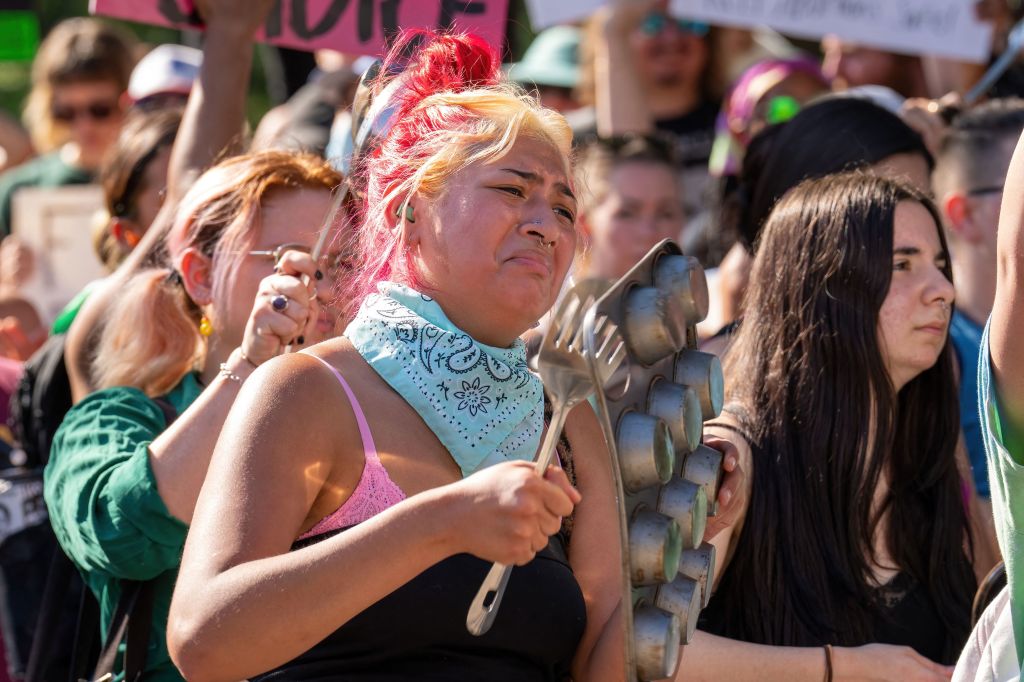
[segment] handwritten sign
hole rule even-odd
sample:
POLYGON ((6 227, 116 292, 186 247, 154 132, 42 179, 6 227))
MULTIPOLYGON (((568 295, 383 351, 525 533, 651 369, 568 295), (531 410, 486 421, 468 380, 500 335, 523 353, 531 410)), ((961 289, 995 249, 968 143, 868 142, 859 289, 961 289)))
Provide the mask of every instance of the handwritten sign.
POLYGON ((976 62, 987 61, 991 40, 991 25, 977 20, 974 13, 975 0, 672 0, 672 11, 679 15, 712 23, 745 27, 768 26, 783 33, 803 38, 819 38, 829 33, 864 45, 902 53, 935 55, 976 62))
MULTIPOLYGON (((869 46, 900 53, 933 55, 975 62, 985 62, 990 54, 991 26, 976 19, 974 13, 975 0, 670 0, 673 14, 718 25, 751 28, 766 26, 791 36, 815 39, 831 34, 869 46)), ((532 24, 537 28, 586 18, 605 3, 601 0, 527 0, 532 24)))
MULTIPOLYGON (((500 49, 504 38, 509 0, 277 0, 256 39, 277 45, 308 50, 327 48, 359 55, 379 55, 385 52, 390 41, 400 28, 457 29, 477 34, 500 49)), ((202 21, 191 0, 90 0, 90 12, 137 22, 180 28, 202 28, 202 21)))
POLYGON ((71 299, 89 282, 107 274, 96 256, 92 246, 91 234, 97 212, 103 211, 103 193, 99 185, 78 185, 55 188, 45 187, 28 187, 17 190, 12 199, 12 221, 13 233, 34 252, 34 266, 32 275, 22 286, 19 292, 34 305, 44 323, 48 325, 71 299))

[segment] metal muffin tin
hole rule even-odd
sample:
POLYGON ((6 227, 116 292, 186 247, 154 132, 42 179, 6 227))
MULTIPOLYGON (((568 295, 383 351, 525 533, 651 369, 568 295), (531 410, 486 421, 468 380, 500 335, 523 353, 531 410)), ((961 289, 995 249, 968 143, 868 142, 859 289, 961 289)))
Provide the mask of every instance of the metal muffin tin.
POLYGON ((716 357, 696 350, 696 326, 708 313, 708 291, 703 269, 697 260, 684 255, 676 244, 667 239, 655 247, 622 278, 610 286, 589 311, 583 328, 589 357, 606 339, 601 331, 611 321, 622 333, 629 354, 617 372, 595 395, 597 413, 608 442, 618 491, 620 536, 623 558, 623 596, 633 608, 623 609, 626 633, 626 679, 647 681, 673 676, 679 660, 679 645, 687 643, 695 630, 697 616, 709 599, 715 559, 713 546, 702 542, 707 517, 715 513, 715 502, 722 477, 722 454, 701 444, 702 423, 721 412, 724 392, 721 365, 716 357))

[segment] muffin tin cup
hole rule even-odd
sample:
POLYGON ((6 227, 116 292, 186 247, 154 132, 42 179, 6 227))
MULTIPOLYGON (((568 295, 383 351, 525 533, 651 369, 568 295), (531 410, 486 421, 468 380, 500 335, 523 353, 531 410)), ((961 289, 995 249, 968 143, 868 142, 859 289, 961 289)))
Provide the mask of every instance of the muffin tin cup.
POLYGON ((656 379, 651 386, 647 401, 647 412, 662 419, 669 428, 677 456, 683 456, 691 452, 699 445, 702 433, 703 423, 702 410, 699 397, 694 389, 664 379, 656 379))
POLYGON ((635 610, 633 618, 634 626, 634 647, 636 654, 636 669, 639 679, 644 681, 657 680, 673 677, 678 666, 680 655, 679 645, 681 628, 678 616, 670 612, 655 606, 641 604, 635 610))
POLYGON ((670 583, 660 585, 655 593, 654 602, 655 606, 676 615, 680 622, 680 643, 685 644, 689 643, 696 629, 697 623, 702 605, 702 591, 699 583, 694 579, 680 575, 670 583))
POLYGON ((699 548, 682 551, 679 567, 679 574, 696 581, 701 588, 701 608, 705 608, 710 600, 716 561, 716 551, 715 546, 704 542, 699 548))
POLYGON ((656 585, 673 580, 678 573, 682 548, 679 525, 675 519, 645 507, 638 507, 629 526, 629 551, 631 566, 631 582, 637 586, 656 585))
POLYGON ((660 489, 657 506, 658 512, 676 520, 679 525, 683 550, 699 547, 703 538, 706 527, 708 512, 707 498, 703 487, 691 481, 676 476, 660 489))
POLYGON ((617 430, 616 444, 623 483, 628 492, 637 492, 654 485, 664 484, 670 480, 675 466, 675 450, 669 428, 662 420, 650 415, 637 412, 628 412, 621 417, 617 430))
POLYGON ((720 359, 714 355, 695 350, 683 350, 676 359, 673 368, 673 382, 690 387, 696 391, 700 401, 703 419, 708 420, 715 418, 721 413, 724 399, 724 379, 720 359))

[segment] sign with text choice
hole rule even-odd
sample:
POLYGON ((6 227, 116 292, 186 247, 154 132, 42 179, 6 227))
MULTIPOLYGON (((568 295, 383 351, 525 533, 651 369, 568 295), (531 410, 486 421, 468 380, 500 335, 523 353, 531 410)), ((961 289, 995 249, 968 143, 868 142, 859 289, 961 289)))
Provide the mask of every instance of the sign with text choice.
MULTIPOLYGON (((670 0, 673 15, 720 25, 753 28, 765 26, 792 36, 815 39, 831 34, 869 46, 901 53, 931 55, 977 62, 988 60, 991 37, 991 26, 974 18, 975 0, 670 0)), ((559 23, 584 19, 606 3, 602 0, 527 0, 532 24, 538 29, 559 23)))
MULTIPOLYGON (((508 0, 278 0, 274 5, 263 27, 257 34, 257 39, 277 45, 308 50, 326 48, 359 55, 380 55, 386 52, 389 41, 399 29, 412 28, 443 29, 453 28, 477 34, 499 49, 503 43, 507 18, 508 0)), ((143 23, 180 28, 202 28, 202 22, 191 0, 89 0, 92 13, 143 23)))

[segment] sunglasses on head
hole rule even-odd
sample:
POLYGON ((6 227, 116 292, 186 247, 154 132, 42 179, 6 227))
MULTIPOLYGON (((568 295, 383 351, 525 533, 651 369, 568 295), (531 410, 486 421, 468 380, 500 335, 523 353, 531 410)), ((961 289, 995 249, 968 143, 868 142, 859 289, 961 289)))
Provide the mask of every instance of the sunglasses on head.
POLYGON ((651 12, 641 22, 640 29, 646 36, 654 36, 667 29, 670 23, 675 26, 678 31, 700 37, 706 36, 710 28, 707 23, 675 18, 659 12, 651 12))
POLYGON ((95 121, 101 121, 106 120, 113 116, 118 110, 117 104, 113 102, 93 102, 81 107, 77 107, 65 105, 53 105, 51 113, 55 120, 66 123, 70 123, 79 118, 87 117, 95 121))

